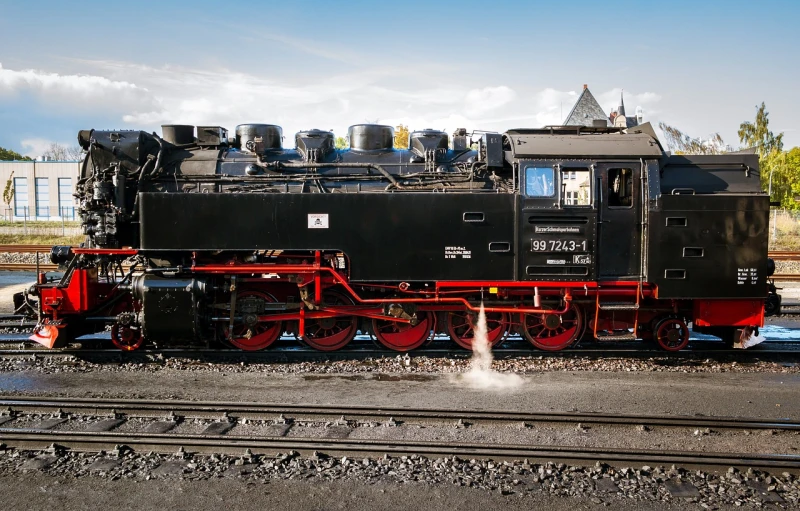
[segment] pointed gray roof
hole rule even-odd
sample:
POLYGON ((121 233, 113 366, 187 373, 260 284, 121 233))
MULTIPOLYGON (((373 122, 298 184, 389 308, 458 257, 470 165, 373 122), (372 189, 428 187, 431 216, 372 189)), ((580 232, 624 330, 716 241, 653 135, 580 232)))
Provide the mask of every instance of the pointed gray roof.
POLYGON ((604 122, 603 126, 609 126, 610 124, 608 117, 585 84, 583 91, 572 109, 565 120, 563 125, 574 126, 585 126, 590 127, 595 125, 594 122, 596 120, 604 122))
MULTIPOLYGON (((638 121, 636 115, 628 116, 625 114, 625 110, 624 101, 623 97, 624 91, 621 91, 620 101, 620 105, 617 112, 617 116, 625 119, 625 127, 629 128, 634 127, 638 125, 638 121)), ((615 118, 614 124, 618 125, 615 118)))

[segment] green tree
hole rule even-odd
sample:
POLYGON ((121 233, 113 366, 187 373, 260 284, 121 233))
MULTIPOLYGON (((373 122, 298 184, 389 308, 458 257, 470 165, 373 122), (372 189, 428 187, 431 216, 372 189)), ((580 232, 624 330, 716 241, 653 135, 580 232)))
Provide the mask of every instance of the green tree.
POLYGON ((796 147, 788 151, 781 151, 774 149, 760 160, 760 170, 763 189, 768 190, 770 178, 772 176, 772 188, 771 200, 780 202, 782 207, 793 210, 800 210, 800 205, 794 198, 800 196, 800 147, 796 147))
POLYGON ((769 124, 768 113, 765 108, 765 104, 763 101, 757 108, 755 122, 745 122, 741 123, 738 134, 741 143, 743 143, 748 147, 755 147, 759 155, 762 159, 768 156, 771 152, 775 151, 779 152, 783 150, 783 132, 775 136, 769 129, 769 124))
POLYGON ((347 139, 344 137, 336 137, 335 140, 335 148, 338 149, 347 149, 349 146, 347 139))
POLYGON ((409 137, 410 133, 408 127, 400 123, 395 129, 394 144, 394 149, 407 149, 409 146, 409 137))
POLYGON ((698 154, 722 154, 730 151, 730 147, 724 143, 723 139, 718 133, 714 133, 709 139, 694 138, 674 127, 662 122, 658 125, 664 135, 666 146, 673 154, 683 155, 698 154))
POLYGON ((16 160, 21 161, 32 161, 31 157, 24 156, 14 151, 0 147, 0 161, 12 161, 16 160))

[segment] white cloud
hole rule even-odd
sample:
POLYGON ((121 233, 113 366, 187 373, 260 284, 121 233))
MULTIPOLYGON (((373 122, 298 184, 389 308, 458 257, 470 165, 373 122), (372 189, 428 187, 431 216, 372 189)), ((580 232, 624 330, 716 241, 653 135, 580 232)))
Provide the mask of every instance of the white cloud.
POLYGON ((18 71, 4 68, 0 62, 0 96, 24 93, 32 94, 38 101, 64 109, 89 106, 93 108, 106 108, 113 106, 124 108, 148 102, 151 96, 148 90, 128 81, 115 81, 102 76, 75 74, 60 74, 31 69, 18 71))
MULTIPOLYGON (((22 154, 29 157, 36 158, 41 156, 50 148, 54 141, 42 138, 30 138, 28 139, 21 140, 22 154)), ((60 144, 66 147, 70 147, 72 144, 61 142, 60 144)))
MULTIPOLYGON (((158 130, 160 124, 183 123, 198 125, 220 125, 231 130, 238 124, 253 122, 275 123, 283 126, 287 145, 291 145, 293 132, 310 128, 333 129, 337 135, 344 135, 348 125, 376 120, 391 125, 404 124, 413 129, 434 128, 451 132, 457 128, 496 130, 561 124, 578 97, 578 92, 494 84, 490 85, 454 79, 450 70, 410 69, 387 66, 350 70, 310 80, 292 75, 278 76, 220 69, 196 69, 172 66, 152 67, 134 63, 99 61, 75 61, 76 66, 90 69, 92 73, 63 75, 32 70, 14 71, 0 67, 0 105, 4 94, 27 91, 35 94, 36 100, 48 104, 59 103, 56 109, 69 116, 73 111, 107 118, 107 125, 94 127, 99 129, 117 127, 120 120, 132 129, 158 130)), ((625 98, 633 110, 638 103, 651 113, 662 97, 649 91, 635 94, 626 92, 625 98)), ((619 88, 596 94, 603 108, 619 99, 619 88)), ((29 153, 36 154, 40 148, 29 138, 29 153)))
POLYGON ((643 109, 645 117, 652 117, 660 113, 658 106, 662 99, 661 95, 652 92, 634 93, 617 88, 601 93, 596 96, 599 103, 607 113, 618 108, 620 104, 620 97, 622 93, 625 104, 626 116, 630 116, 634 115, 636 107, 641 106, 643 109))
POLYGON ((465 99, 465 111, 470 114, 480 115, 497 109, 513 101, 516 97, 515 91, 506 86, 491 86, 478 89, 473 89, 467 92, 465 99))

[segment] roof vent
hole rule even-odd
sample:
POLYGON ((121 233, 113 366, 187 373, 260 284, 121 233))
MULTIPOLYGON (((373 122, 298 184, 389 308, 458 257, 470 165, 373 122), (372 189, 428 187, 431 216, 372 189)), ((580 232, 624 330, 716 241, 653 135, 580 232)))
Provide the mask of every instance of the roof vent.
POLYGON ((335 148, 334 136, 333 132, 315 129, 298 132, 295 136, 295 141, 297 149, 303 156, 304 160, 313 163, 320 161, 327 155, 333 152, 335 148))
POLYGON ((371 124, 352 125, 348 130, 348 136, 350 143, 350 149, 357 151, 388 151, 393 149, 394 135, 394 129, 390 126, 371 124))
POLYGON ((182 145, 194 143, 194 125, 182 125, 176 124, 174 125, 162 125, 162 138, 167 142, 176 145, 182 145))

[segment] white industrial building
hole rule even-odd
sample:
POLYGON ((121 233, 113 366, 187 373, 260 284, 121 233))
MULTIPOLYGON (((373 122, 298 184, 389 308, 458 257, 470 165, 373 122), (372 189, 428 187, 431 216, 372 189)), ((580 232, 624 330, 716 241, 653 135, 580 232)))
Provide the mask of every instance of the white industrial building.
POLYGON ((52 220, 57 221, 78 219, 73 196, 81 167, 81 162, 73 161, 0 161, 0 190, 13 190, 13 197, 8 203, 4 192, 2 200, 2 218, 7 221, 39 220, 43 221, 52 220))

